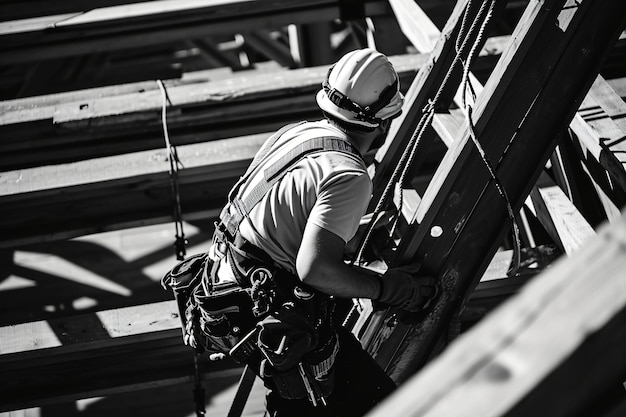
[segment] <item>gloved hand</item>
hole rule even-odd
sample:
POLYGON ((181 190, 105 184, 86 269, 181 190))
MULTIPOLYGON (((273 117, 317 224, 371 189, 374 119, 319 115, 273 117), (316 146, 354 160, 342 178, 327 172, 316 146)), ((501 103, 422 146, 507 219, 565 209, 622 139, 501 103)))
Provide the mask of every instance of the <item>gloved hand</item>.
POLYGON ((438 280, 431 277, 419 274, 419 268, 414 266, 401 267, 388 269, 379 279, 380 287, 380 291, 376 301, 377 301, 412 312, 417 312, 429 307, 431 302, 435 299, 439 292, 438 280))

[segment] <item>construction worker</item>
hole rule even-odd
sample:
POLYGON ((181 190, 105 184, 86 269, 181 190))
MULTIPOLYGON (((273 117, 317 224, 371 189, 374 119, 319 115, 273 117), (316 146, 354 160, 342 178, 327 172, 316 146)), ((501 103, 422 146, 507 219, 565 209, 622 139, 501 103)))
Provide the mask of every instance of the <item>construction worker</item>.
POLYGON ((373 49, 361 49, 346 54, 330 69, 316 100, 324 116, 323 120, 295 124, 283 128, 264 144, 249 169, 232 190, 217 227, 210 253, 186 261, 174 268, 165 279, 186 291, 181 306, 186 315, 186 343, 202 350, 222 352, 251 367, 268 388, 267 416, 361 416, 395 389, 395 384, 363 349, 357 339, 339 324, 333 314, 335 299, 366 298, 411 311, 418 311, 429 301, 437 282, 431 278, 412 275, 404 269, 390 269, 383 275, 346 263, 344 257, 346 245, 354 236, 371 199, 372 183, 362 156, 379 148, 386 138, 392 119, 400 115, 403 103, 398 76, 388 58, 373 49), (180 286, 186 273, 195 281, 180 286))

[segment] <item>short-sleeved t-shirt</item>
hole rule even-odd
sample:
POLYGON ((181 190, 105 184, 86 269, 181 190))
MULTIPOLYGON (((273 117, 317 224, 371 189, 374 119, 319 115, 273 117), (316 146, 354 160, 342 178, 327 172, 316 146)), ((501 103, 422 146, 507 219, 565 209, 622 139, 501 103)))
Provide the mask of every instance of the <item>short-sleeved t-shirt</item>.
MULTIPOLYGON (((306 225, 311 223, 333 233, 347 243, 356 233, 361 217, 365 213, 371 197, 372 183, 362 158, 338 151, 323 151, 308 155, 301 160, 277 183, 270 190, 250 212, 248 218, 243 220, 239 230, 243 237, 269 254, 276 263, 290 272, 295 273, 295 262, 306 225)), ((301 123, 284 133, 272 149, 288 141, 303 141, 314 137, 333 136, 346 139, 346 134, 326 121, 301 123)), ((240 190, 240 195, 245 195, 246 191, 252 189, 259 175, 254 175, 245 187, 240 190)), ((277 159, 280 155, 280 151, 270 153, 277 159)), ((272 164, 271 158, 265 166, 272 164)))

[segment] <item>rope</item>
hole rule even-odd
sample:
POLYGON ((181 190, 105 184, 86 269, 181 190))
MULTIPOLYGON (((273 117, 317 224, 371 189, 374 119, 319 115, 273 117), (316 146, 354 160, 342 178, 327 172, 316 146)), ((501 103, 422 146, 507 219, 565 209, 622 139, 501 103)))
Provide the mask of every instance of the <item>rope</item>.
POLYGON ((172 146, 170 141, 167 124, 167 102, 171 105, 171 101, 161 80, 156 80, 162 95, 162 110, 161 115, 163 131, 169 164, 169 172, 172 191, 174 198, 174 211, 175 235, 175 252, 178 261, 185 260, 186 251, 185 246, 187 243, 184 233, 180 197, 180 191, 178 177, 178 167, 184 168, 178 157, 176 148, 172 146))
MULTIPOLYGON (((496 0, 491 0, 485 18, 480 27, 476 40, 473 45, 468 56, 468 64, 464 63, 464 71, 462 79, 462 103, 465 110, 470 136, 484 163, 491 177, 498 192, 504 200, 506 205, 508 215, 512 226, 514 249, 513 263, 509 269, 508 274, 515 275, 519 269, 521 261, 521 248, 519 228, 515 219, 515 215, 510 200, 506 191, 496 174, 495 170, 486 155, 477 137, 472 117, 472 107, 467 101, 468 86, 469 84, 473 102, 475 99, 475 94, 469 81, 469 64, 473 59, 483 36, 487 24, 491 18, 496 0)), ((483 14, 485 3, 482 3, 479 14, 483 14)))
POLYGON ((199 368, 198 361, 200 354, 194 351, 194 388, 193 392, 195 404, 196 408, 195 407, 196 417, 202 417, 206 414, 205 403, 205 392, 202 385, 201 380, 199 368))
MULTIPOLYGON (((188 242, 185 238, 183 226, 183 222, 180 198, 180 190, 178 178, 178 169, 184 167, 178 157, 176 148, 172 146, 170 141, 167 123, 167 104, 173 105, 161 80, 156 80, 160 90, 162 98, 162 104, 161 119, 166 148, 169 164, 169 171, 171 187, 174 198, 175 250, 177 260, 181 261, 185 259, 186 253, 185 247, 188 242)), ((206 414, 205 405, 205 392, 202 385, 198 361, 200 355, 194 351, 194 385, 193 394, 195 405, 196 417, 202 417, 206 414)))
POLYGON ((483 36, 487 24, 491 18, 496 0, 483 2, 467 33, 463 34, 467 25, 470 7, 472 2, 469 0, 464 11, 460 29, 455 44, 455 56, 434 98, 429 101, 422 111, 422 116, 417 126, 379 200, 369 223, 364 237, 360 243, 356 257, 352 260, 352 264, 359 264, 364 250, 371 236, 375 223, 397 180, 400 195, 396 216, 390 232, 391 237, 394 233, 402 211, 403 197, 403 188, 408 171, 412 164, 420 141, 426 129, 432 121, 436 107, 457 63, 461 63, 463 67, 462 86, 463 105, 466 110, 471 138, 488 170, 498 191, 505 201, 507 207, 507 211, 512 223, 514 235, 514 264, 508 273, 515 274, 519 267, 521 255, 519 236, 519 230, 515 221, 513 210, 508 196, 477 139, 471 116, 471 108, 466 99, 468 87, 473 99, 475 99, 475 93, 469 81, 469 67, 475 56, 483 36), (476 37, 465 60, 463 56, 473 33, 481 23, 476 37), (484 14, 484 18, 480 18, 484 14))
MULTIPOLYGON (((456 46, 456 54, 441 84, 433 99, 431 99, 422 111, 422 116, 414 132, 388 182, 378 202, 364 237, 360 243, 356 257, 352 260, 352 264, 360 264, 360 260, 363 252, 369 240, 375 224, 373 220, 378 218, 378 216, 386 202, 391 191, 400 174, 400 193, 409 168, 413 160, 421 138, 434 116, 436 105, 439 101, 456 65, 461 59, 471 35, 477 24, 480 11, 459 47, 458 42, 462 35, 462 31, 459 31, 456 46)), ((461 27, 462 30, 466 23, 467 15, 471 2, 467 3, 461 27)), ((402 195, 401 193, 397 216, 400 216, 402 205, 402 195)), ((394 230, 398 220, 397 217, 393 227, 394 230)))

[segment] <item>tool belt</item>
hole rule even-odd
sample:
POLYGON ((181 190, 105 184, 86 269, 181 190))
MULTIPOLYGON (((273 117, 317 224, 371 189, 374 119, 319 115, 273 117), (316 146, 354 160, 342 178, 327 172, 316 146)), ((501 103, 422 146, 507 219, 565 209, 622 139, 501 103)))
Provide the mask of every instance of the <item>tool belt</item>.
POLYGON ((270 389, 276 390, 284 399, 308 398, 314 405, 323 404, 334 388, 334 362, 339 346, 332 318, 334 304, 330 297, 305 285, 294 275, 273 265, 268 255, 239 236, 229 239, 221 226, 217 225, 213 245, 220 257, 227 257, 237 282, 220 282, 217 272, 219 260, 210 258, 207 253, 192 256, 178 264, 163 277, 162 284, 173 291, 181 316, 184 342, 200 352, 225 354, 237 362, 248 364, 270 389))

